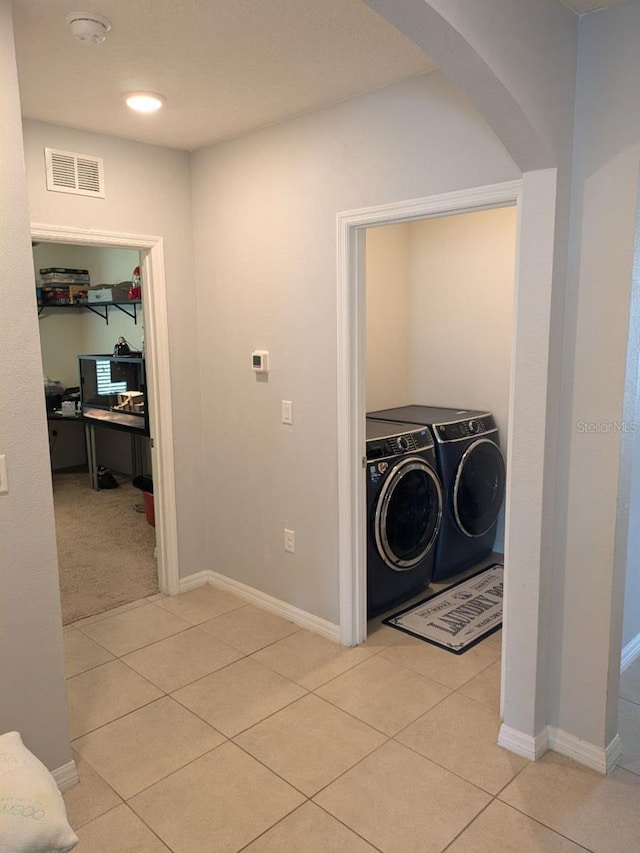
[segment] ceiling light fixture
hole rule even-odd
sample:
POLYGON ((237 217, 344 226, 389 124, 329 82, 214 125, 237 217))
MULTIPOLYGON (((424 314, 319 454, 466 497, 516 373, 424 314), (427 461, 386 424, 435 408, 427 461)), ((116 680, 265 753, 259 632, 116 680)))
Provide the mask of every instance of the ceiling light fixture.
POLYGON ((127 106, 132 110, 143 113, 149 113, 154 112, 162 107, 166 99, 164 96, 158 94, 146 92, 131 92, 124 95, 127 106))
POLYGON ((85 12, 73 12, 68 14, 65 18, 66 23, 70 26, 73 36, 77 39, 84 42, 92 44, 98 44, 105 40, 107 34, 111 28, 111 22, 107 19, 95 13, 85 12))

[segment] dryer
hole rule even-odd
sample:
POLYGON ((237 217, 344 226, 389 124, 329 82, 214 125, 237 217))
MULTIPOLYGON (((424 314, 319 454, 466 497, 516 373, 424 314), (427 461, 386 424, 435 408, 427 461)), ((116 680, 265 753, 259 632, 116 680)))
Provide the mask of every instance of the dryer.
POLYGON ((418 425, 366 419, 367 571, 367 612, 368 618, 406 600, 428 586, 432 577, 437 536, 442 518, 442 488, 437 472, 433 438, 428 428, 418 425))
POLYGON ((447 579, 480 561, 491 553, 495 542, 498 515, 504 499, 506 477, 504 460, 499 445, 499 434, 495 419, 491 412, 413 405, 369 413, 368 417, 394 422, 413 423, 428 426, 433 434, 439 474, 444 492, 443 519, 436 549, 433 580, 447 579))

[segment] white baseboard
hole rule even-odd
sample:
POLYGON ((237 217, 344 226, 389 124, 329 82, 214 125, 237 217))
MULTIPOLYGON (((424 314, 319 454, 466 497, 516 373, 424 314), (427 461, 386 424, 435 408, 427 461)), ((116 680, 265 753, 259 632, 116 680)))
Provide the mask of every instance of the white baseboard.
POLYGON ((623 647, 621 655, 621 672, 628 668, 640 655, 640 632, 628 643, 623 647))
POLYGON ((622 743, 618 733, 617 733, 605 750, 605 759, 606 775, 610 774, 617 765, 622 755, 622 743))
POLYGON ((75 761, 71 760, 70 762, 52 771, 51 772, 60 792, 62 793, 72 787, 79 782, 79 776, 75 761))
POLYGON ((563 730, 548 726, 548 739, 550 748, 604 775, 611 773, 615 767, 622 753, 620 738, 617 734, 605 749, 581 739, 563 730))
POLYGON ((549 746, 546 727, 534 737, 502 724, 499 734, 498 741, 499 745, 529 760, 534 761, 539 759, 547 750, 549 746))
POLYGON ((209 584, 209 572, 205 570, 200 572, 192 574, 183 578, 180 578, 179 583, 179 593, 183 593, 188 591, 209 584))
MULTIPOLYGON (((230 592, 263 609, 277 615, 313 632, 321 635, 336 643, 340 643, 340 629, 337 625, 267 594, 261 591, 213 571, 208 571, 208 582, 212 585, 230 592)), ((199 577, 202 573, 192 577, 199 577)))
POLYGON ((565 731, 549 725, 535 737, 523 733, 502 724, 497 744, 532 761, 539 760, 548 748, 574 760, 579 763, 605 775, 611 773, 617 764, 622 753, 621 741, 617 734, 605 749, 585 741, 565 731))

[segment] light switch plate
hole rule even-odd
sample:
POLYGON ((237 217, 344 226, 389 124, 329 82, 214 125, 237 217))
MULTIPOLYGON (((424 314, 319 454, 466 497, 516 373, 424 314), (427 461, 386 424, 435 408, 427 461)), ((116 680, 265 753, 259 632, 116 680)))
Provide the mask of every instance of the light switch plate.
POLYGON ((293 530, 289 529, 284 529, 284 551, 291 553, 295 553, 295 535, 293 530))

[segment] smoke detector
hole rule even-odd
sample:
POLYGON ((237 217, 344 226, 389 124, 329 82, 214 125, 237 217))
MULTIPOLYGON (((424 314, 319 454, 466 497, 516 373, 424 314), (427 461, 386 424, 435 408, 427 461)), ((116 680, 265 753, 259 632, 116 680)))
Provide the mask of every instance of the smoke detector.
POLYGON ((70 26, 73 36, 78 40, 92 44, 98 44, 105 40, 107 34, 111 28, 111 22, 107 19, 95 13, 89 12, 72 12, 66 16, 65 21, 70 26))

